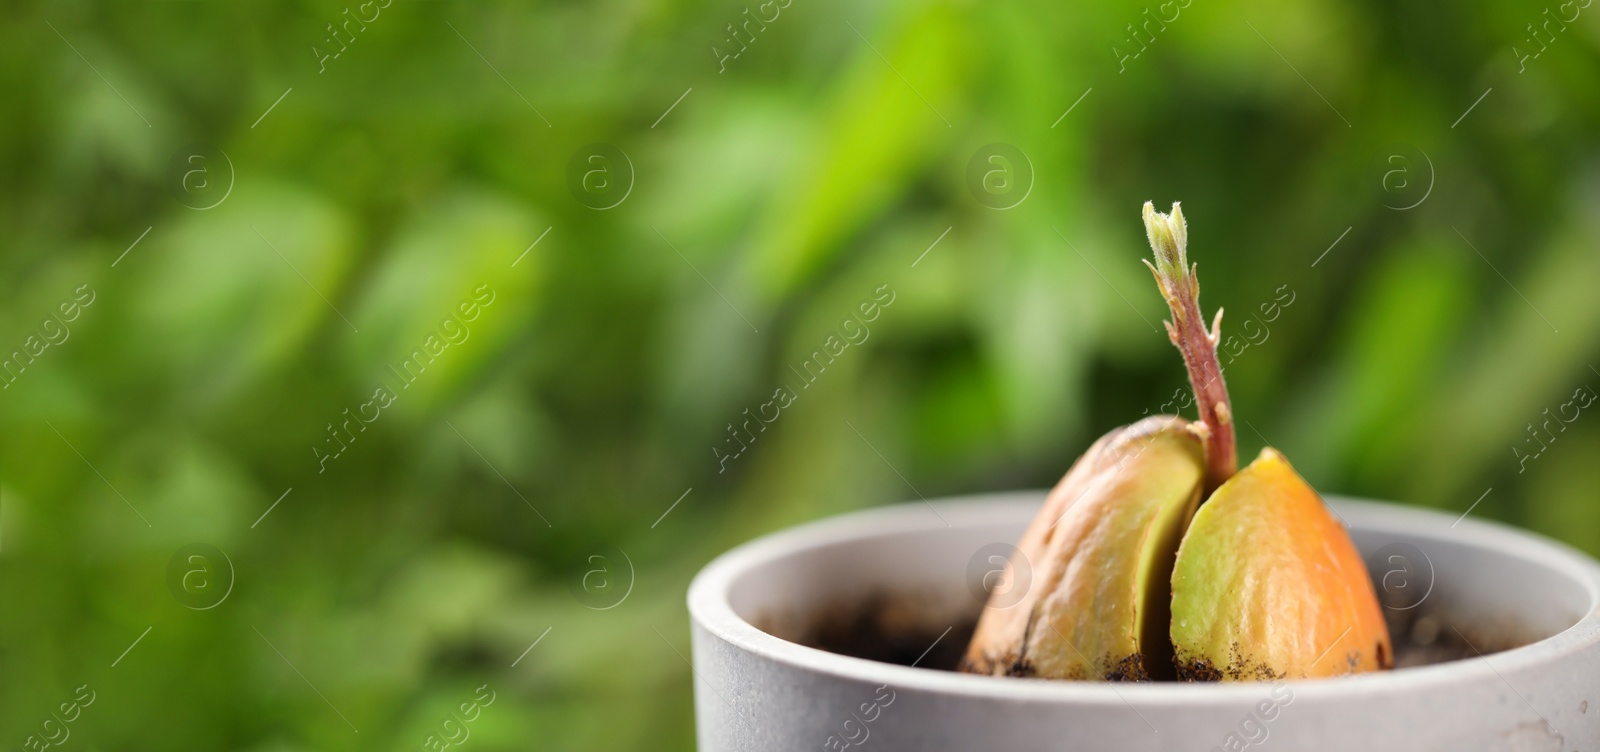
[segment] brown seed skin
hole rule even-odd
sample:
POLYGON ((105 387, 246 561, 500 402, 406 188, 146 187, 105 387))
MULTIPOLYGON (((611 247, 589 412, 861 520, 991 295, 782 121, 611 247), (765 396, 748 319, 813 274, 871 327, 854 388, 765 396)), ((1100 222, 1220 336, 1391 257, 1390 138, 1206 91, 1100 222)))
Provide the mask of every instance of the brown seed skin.
POLYGON ((1106 434, 1085 453, 1053 490, 1017 546, 1031 569, 1029 591, 1016 603, 990 596, 961 667, 964 672, 1066 679, 1144 680, 1170 677, 1169 578, 1178 542, 1197 504, 1206 471, 1202 443, 1187 421, 1173 416, 1155 416, 1106 434))

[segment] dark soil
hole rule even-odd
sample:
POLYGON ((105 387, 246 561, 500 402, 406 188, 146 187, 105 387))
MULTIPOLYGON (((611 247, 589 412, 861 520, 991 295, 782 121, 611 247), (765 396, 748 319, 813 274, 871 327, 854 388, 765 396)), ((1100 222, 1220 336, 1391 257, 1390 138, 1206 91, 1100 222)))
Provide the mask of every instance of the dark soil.
POLYGON ((801 640, 803 644, 840 654, 900 665, 913 665, 940 670, 955 671, 976 626, 976 619, 969 617, 955 623, 936 626, 918 621, 916 609, 879 595, 851 608, 836 608, 816 623, 811 633, 801 640))
MULTIPOLYGON (((935 623, 924 616, 925 608, 879 594, 862 602, 836 607, 812 622, 810 630, 797 640, 803 644, 840 654, 888 663, 955 672, 976 625, 976 615, 967 615, 953 622, 935 623)), ((1513 624, 1489 626, 1454 623, 1443 615, 1416 610, 1388 612, 1395 668, 1413 667, 1477 657, 1517 647, 1535 641, 1513 624)))

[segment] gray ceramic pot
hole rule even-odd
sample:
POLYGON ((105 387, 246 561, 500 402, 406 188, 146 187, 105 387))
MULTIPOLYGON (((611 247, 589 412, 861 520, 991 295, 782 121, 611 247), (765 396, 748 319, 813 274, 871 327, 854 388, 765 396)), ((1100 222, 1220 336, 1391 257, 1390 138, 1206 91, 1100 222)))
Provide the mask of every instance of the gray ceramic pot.
POLYGON ((1031 492, 902 505, 865 511, 802 526, 748 543, 713 561, 690 587, 698 735, 702 752, 868 749, 930 752, 988 750, 1406 750, 1594 750, 1600 729, 1600 564, 1553 541, 1500 525, 1389 504, 1329 499, 1349 526, 1389 610, 1399 659, 1407 659, 1401 643, 1458 644, 1466 658, 1373 674, 1277 684, 1107 684, 987 677, 867 660, 805 646, 825 623, 864 604, 900 603, 885 620, 934 644, 950 639, 956 651, 983 604, 972 580, 992 554, 1017 539, 1045 497, 1031 492))

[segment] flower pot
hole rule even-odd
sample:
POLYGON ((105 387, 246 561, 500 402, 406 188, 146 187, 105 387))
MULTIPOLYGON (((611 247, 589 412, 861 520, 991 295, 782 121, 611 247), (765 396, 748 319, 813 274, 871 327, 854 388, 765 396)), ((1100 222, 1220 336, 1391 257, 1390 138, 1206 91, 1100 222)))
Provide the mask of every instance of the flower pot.
POLYGON ((710 563, 690 586, 698 741, 702 752, 869 749, 880 750, 1235 750, 1259 747, 1300 750, 1558 750, 1593 748, 1600 732, 1600 565, 1587 556, 1540 537, 1496 524, 1382 503, 1330 499, 1367 563, 1386 608, 1401 668, 1385 672, 1298 682, 1217 684, 1072 682, 966 675, 951 670, 982 607, 991 558, 1016 540, 1043 502, 1043 491, 980 496, 879 508, 805 525, 745 544, 710 563), (894 657, 906 666, 814 648, 831 642, 840 650, 894 657))

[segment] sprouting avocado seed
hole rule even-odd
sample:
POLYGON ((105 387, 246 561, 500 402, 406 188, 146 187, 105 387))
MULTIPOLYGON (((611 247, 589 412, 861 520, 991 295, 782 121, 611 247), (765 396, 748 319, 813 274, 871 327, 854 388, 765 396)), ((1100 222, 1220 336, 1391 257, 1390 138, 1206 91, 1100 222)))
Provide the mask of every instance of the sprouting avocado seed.
POLYGON ((1022 538, 1017 550, 1032 569, 1031 587, 1019 602, 991 603, 982 614, 961 669, 973 673, 1067 679, 1139 680, 1172 676, 1171 647, 1168 636, 1171 573, 1178 544, 1198 502, 1205 470, 1201 440, 1189 422, 1174 416, 1154 416, 1104 435, 1059 482, 1022 538))
POLYGON ((1267 447, 1258 458, 1219 487, 1196 513, 1182 542, 1174 571, 1171 634, 1180 678, 1195 680, 1241 680, 1319 677, 1390 668, 1393 654, 1386 625, 1364 563, 1338 520, 1331 515, 1321 499, 1278 452, 1267 447))
POLYGON ((1009 568, 1025 562, 1032 570, 1031 587, 1018 600, 1014 593, 995 591, 981 616, 960 669, 972 673, 1071 679, 1145 680, 1174 677, 1194 681, 1309 678, 1390 668, 1393 654, 1387 627, 1364 564, 1341 524, 1281 454, 1269 447, 1243 471, 1237 471, 1234 419, 1216 350, 1221 338, 1221 309, 1207 327, 1200 307, 1197 267, 1186 258, 1187 226, 1178 204, 1166 215, 1145 203, 1142 216, 1156 263, 1146 262, 1171 313, 1165 330, 1183 358, 1195 396, 1198 421, 1158 415, 1104 435, 1081 457, 1057 485, 1021 539, 1009 568))

